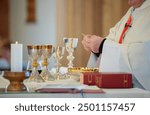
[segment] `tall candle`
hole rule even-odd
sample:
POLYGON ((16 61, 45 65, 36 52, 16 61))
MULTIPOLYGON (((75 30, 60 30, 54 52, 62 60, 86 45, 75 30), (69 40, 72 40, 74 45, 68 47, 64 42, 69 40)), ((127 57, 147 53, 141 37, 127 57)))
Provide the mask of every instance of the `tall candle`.
POLYGON ((11 71, 14 72, 21 72, 23 68, 23 45, 19 43, 16 41, 16 43, 11 44, 11 71))

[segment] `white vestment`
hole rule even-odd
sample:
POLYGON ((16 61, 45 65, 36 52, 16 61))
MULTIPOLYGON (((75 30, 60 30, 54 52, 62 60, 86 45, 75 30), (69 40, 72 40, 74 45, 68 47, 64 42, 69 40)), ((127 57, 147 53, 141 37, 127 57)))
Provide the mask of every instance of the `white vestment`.
MULTIPOLYGON (((129 72, 133 74, 139 82, 145 89, 150 91, 150 0, 146 0, 139 8, 136 8, 133 12, 133 8, 131 7, 122 19, 112 28, 111 28, 108 36, 103 45, 103 49, 99 63, 99 67, 101 72, 105 71, 112 72, 129 72), (123 30, 125 24, 132 11, 132 17, 133 19, 131 27, 127 32, 125 36, 122 44, 118 43, 120 36, 123 30)), ((91 54, 89 61, 87 66, 94 67, 94 66, 96 62, 96 56, 93 54, 91 54)))

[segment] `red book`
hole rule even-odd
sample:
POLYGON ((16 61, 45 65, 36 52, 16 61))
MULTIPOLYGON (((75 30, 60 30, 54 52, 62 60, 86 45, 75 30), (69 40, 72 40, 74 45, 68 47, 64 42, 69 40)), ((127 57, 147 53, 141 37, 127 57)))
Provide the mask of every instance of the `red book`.
POLYGON ((96 85, 101 88, 131 88, 133 87, 132 80, 132 74, 128 73, 100 73, 99 76, 96 76, 96 85))
POLYGON ((130 88, 134 87, 132 85, 132 74, 128 73, 111 73, 105 72, 107 73, 103 72, 85 72, 87 73, 83 73, 80 80, 81 82, 81 83, 89 85, 96 85, 101 88, 130 88))
POLYGON ((96 76, 99 76, 100 73, 98 72, 82 72, 81 76, 80 77, 80 83, 88 85, 95 85, 96 83, 96 76))

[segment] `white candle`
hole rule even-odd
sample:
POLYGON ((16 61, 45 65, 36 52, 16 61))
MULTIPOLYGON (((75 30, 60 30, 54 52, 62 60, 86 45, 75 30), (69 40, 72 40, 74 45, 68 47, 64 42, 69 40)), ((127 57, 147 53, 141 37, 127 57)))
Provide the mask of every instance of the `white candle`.
POLYGON ((16 41, 16 43, 12 44, 11 45, 11 71, 14 72, 22 72, 23 66, 23 45, 19 43, 16 41))

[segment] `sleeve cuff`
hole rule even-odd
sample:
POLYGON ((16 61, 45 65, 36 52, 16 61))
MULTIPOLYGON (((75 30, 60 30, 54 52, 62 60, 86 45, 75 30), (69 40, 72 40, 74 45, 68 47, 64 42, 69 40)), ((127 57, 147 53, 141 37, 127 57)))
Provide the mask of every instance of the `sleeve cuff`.
POLYGON ((99 56, 102 52, 104 41, 105 43, 106 38, 104 38, 99 47, 99 53, 95 53, 93 52, 98 58, 99 56))

